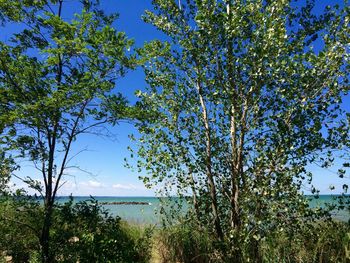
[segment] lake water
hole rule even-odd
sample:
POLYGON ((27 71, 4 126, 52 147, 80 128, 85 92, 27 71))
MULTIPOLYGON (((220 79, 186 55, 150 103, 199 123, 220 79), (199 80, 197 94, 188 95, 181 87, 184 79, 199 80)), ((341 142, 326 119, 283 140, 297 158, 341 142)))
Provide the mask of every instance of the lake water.
MULTIPOLYGON (((155 197, 116 197, 106 196, 108 197, 101 196, 97 196, 93 198, 101 203, 105 202, 109 203, 114 202, 146 202, 150 205, 113 205, 114 204, 106 205, 101 205, 106 209, 114 216, 119 216, 123 219, 129 221, 133 223, 144 224, 149 224, 156 223, 160 222, 160 218, 155 211, 160 208, 160 200, 155 197)), ((80 196, 78 197, 74 197, 74 202, 85 201, 91 198, 87 196, 80 196)), ((62 203, 69 201, 69 197, 58 197, 57 202, 62 203)))
MULTIPOLYGON (((96 196, 95 199, 99 202, 105 202, 109 203, 114 202, 145 202, 150 204, 148 205, 103 205, 104 208, 109 210, 110 213, 115 216, 118 215, 123 219, 133 223, 144 224, 154 224, 160 222, 160 216, 156 211, 160 209, 160 200, 156 197, 112 197, 96 196)), ((317 199, 311 200, 310 205, 312 207, 323 206, 327 202, 332 202, 332 198, 335 196, 327 195, 322 195, 317 199)), ((334 217, 340 220, 345 221, 349 219, 350 215, 348 211, 334 212, 334 217)), ((80 196, 78 197, 74 197, 74 202, 85 201, 91 198, 87 196, 80 196)), ((65 197, 58 197, 57 202, 62 203, 69 201, 69 197, 63 196, 65 197)))

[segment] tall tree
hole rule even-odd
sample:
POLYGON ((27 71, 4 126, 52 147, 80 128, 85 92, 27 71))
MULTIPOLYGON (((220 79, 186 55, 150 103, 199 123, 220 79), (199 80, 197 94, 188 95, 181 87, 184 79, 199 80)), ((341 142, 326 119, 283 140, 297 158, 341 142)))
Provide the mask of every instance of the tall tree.
POLYGON ((311 165, 316 164, 327 168, 332 163, 334 151, 341 151, 344 146, 341 139, 348 134, 348 123, 341 103, 349 88, 349 4, 329 6, 319 15, 314 12, 315 2, 272 1, 254 0, 247 1, 215 0, 195 1, 153 0, 154 11, 146 11, 145 20, 164 32, 170 39, 170 43, 152 42, 142 54, 150 61, 144 67, 148 88, 138 94, 144 109, 155 113, 153 117, 143 121, 138 127, 141 134, 139 146, 136 150, 139 156, 138 167, 149 172, 143 179, 148 186, 165 184, 164 189, 172 194, 176 191, 179 196, 193 195, 193 206, 196 214, 203 226, 214 226, 213 231, 220 240, 228 240, 237 234, 246 233, 258 239, 272 229, 282 226, 292 227, 307 214, 312 215, 308 202, 302 194, 303 188, 309 181, 312 194, 318 191, 312 185, 311 165))
POLYGON ((44 201, 45 216, 42 228, 40 241, 43 262, 54 262, 53 253, 49 242, 52 213, 58 190, 64 182, 63 178, 72 157, 71 153, 72 145, 79 135, 86 133, 96 133, 103 124, 110 123, 114 124, 118 119, 127 117, 129 110, 127 100, 114 90, 117 79, 124 75, 127 69, 135 66, 135 57, 127 54, 132 42, 123 33, 116 30, 113 24, 118 15, 114 14, 108 15, 98 9, 98 1, 82 1, 75 4, 82 11, 68 20, 65 15, 65 3, 61 0, 43 1, 36 1, 0 1, 0 17, 4 25, 17 24, 14 28, 15 32, 9 40, 0 42, 0 117, 1 139, 4 149, 19 158, 26 158, 33 162, 42 177, 43 185, 30 177, 22 179, 42 194, 44 201))

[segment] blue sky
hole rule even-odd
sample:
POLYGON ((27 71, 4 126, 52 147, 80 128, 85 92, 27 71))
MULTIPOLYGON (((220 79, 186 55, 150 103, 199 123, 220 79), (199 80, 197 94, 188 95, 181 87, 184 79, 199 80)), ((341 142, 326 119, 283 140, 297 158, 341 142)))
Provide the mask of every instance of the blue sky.
MULTIPOLYGON (((131 156, 126 147, 132 144, 128 137, 130 133, 138 134, 133 125, 125 123, 121 123, 114 127, 110 127, 110 131, 115 135, 115 140, 89 135, 84 135, 78 138, 73 149, 73 154, 78 152, 83 149, 88 149, 72 160, 72 165, 80 166, 80 168, 89 172, 89 174, 72 167, 68 172, 72 175, 65 178, 66 183, 61 187, 59 195, 70 195, 121 196, 153 196, 155 191, 146 189, 138 178, 139 174, 135 173, 124 167, 124 158, 131 156)), ((152 26, 147 24, 142 21, 141 17, 145 9, 152 9, 150 0, 101 0, 101 5, 103 9, 109 12, 118 12, 120 16, 116 23, 116 29, 126 32, 127 36, 135 40, 136 47, 140 47, 145 42, 155 39, 165 39, 164 35, 152 26)), ((133 95, 136 90, 145 88, 144 74, 140 68, 117 82, 116 90, 121 91, 131 101, 135 100, 133 95)), ((316 184, 323 194, 330 193, 329 185, 334 184, 339 192, 344 181, 339 180, 332 172, 315 167, 313 169, 315 173, 315 180, 316 184)), ((70 17, 77 9, 76 1, 72 0, 66 0, 62 10, 63 17, 70 17)), ((23 162, 20 175, 30 175, 34 178, 41 178, 36 173, 31 164, 23 162)), ((0 39, 4 40, 9 38, 15 27, 11 25, 0 31, 0 39)), ((322 9, 326 4, 339 3, 342 1, 319 1, 316 12, 322 9)), ((13 181, 19 188, 25 185, 18 181, 13 181)), ((345 99, 349 102, 349 98, 345 99)))

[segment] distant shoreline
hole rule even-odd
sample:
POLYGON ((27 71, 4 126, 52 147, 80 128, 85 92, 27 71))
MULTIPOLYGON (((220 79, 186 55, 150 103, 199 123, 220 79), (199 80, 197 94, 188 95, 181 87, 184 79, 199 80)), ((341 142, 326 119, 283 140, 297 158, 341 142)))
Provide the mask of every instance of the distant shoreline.
MULTIPOLYGON (((57 198, 67 198, 71 197, 76 198, 118 198, 168 198, 168 196, 132 196, 106 195, 58 195, 57 198)), ((343 194, 341 193, 327 193, 323 194, 319 194, 318 196, 320 197, 331 196, 340 196, 343 194)), ((308 194, 304 194, 303 196, 310 197, 314 197, 318 195, 308 194)), ((178 198, 178 196, 170 196, 173 198, 178 198)), ((346 196, 350 196, 350 194, 346 194, 346 196)), ((190 196, 185 196, 188 197, 192 197, 190 196)))
POLYGON ((99 202, 99 204, 104 205, 151 205, 151 203, 147 202, 130 201, 115 201, 111 202, 99 202))

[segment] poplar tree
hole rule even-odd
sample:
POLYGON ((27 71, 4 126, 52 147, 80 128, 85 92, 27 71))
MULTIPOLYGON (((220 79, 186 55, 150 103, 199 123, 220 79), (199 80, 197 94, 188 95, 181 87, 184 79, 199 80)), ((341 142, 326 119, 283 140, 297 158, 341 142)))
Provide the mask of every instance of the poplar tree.
POLYGON ((349 89, 349 6, 346 1, 342 6, 328 6, 320 15, 314 12, 315 2, 248 0, 250 1, 214 0, 193 1, 153 0, 154 11, 147 11, 143 19, 168 35, 167 42, 153 41, 140 53, 149 61, 144 67, 147 84, 146 90, 138 92, 142 107, 154 115, 138 125, 141 136, 138 140, 138 147, 134 150, 140 158, 137 163, 138 168, 148 174, 142 178, 146 185, 160 190, 161 194, 177 195, 181 197, 192 196, 190 209, 201 226, 209 229, 220 240, 230 241, 233 236, 259 240, 272 230, 287 229, 292 232, 295 227, 316 216, 303 192, 318 193, 313 184, 312 164, 327 168, 333 164, 335 153, 342 153, 349 134, 347 116, 341 104, 349 89))

